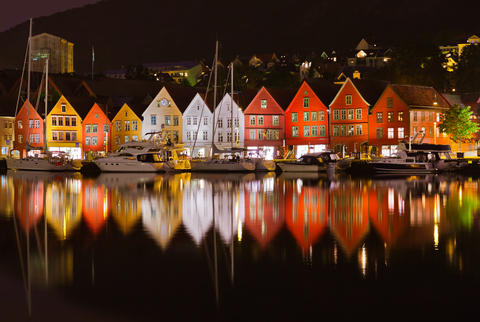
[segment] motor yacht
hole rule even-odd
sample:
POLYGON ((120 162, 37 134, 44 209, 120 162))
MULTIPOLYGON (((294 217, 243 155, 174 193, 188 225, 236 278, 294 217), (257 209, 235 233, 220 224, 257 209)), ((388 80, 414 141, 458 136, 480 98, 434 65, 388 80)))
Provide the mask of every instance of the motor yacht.
POLYGON ((302 156, 298 159, 294 161, 281 161, 277 162, 277 166, 284 172, 324 172, 330 169, 334 171, 336 166, 336 162, 340 159, 335 153, 331 152, 319 152, 315 153, 306 154, 302 156))

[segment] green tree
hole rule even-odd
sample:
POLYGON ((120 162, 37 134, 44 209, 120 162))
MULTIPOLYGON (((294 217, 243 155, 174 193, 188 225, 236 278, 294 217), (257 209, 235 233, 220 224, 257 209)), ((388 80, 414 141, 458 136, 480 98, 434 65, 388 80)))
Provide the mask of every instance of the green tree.
POLYGON ((457 105, 455 105, 445 113, 443 115, 442 121, 439 125, 440 130, 446 133, 450 136, 451 140, 459 144, 459 151, 460 149, 460 144, 466 140, 470 139, 479 129, 479 125, 471 120, 471 116, 473 112, 471 111, 469 106, 463 108, 457 105))

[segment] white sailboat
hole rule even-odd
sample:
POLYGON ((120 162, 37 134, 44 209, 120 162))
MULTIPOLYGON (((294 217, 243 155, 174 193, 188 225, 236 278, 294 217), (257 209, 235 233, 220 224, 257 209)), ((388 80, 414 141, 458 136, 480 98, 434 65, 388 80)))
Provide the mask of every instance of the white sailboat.
MULTIPOLYGON (((27 142, 27 157, 18 159, 14 158, 7 158, 6 163, 8 169, 13 170, 42 171, 78 171, 82 167, 73 163, 65 153, 55 152, 49 152, 47 148, 47 144, 46 117, 48 113, 48 65, 49 59, 47 57, 45 67, 45 113, 43 121, 44 121, 44 153, 33 156, 28 156, 29 141, 28 143, 29 134, 28 136, 29 125, 27 123, 27 134, 26 138, 27 142)), ((29 40, 28 38, 27 53, 28 61, 27 102, 30 103, 30 83, 31 49, 32 21, 30 19, 29 40)), ((27 104, 27 120, 29 119, 28 116, 29 107, 27 104)), ((22 86, 20 84, 20 92, 22 86)))
MULTIPOLYGON (((255 170, 255 163, 251 160, 240 158, 240 156, 245 150, 241 148, 237 148, 233 146, 234 137, 233 128, 233 62, 230 66, 231 86, 231 118, 232 122, 231 131, 231 149, 220 149, 216 146, 214 141, 215 133, 215 112, 213 113, 212 132, 212 154, 211 158, 205 161, 195 161, 191 163, 191 171, 204 172, 246 172, 255 170), (217 158, 213 158, 214 155, 218 156, 219 154, 230 156, 223 159, 217 158)), ((215 110, 216 104, 217 91, 216 93, 217 83, 218 42, 217 40, 214 63, 214 97, 213 102, 215 110)))

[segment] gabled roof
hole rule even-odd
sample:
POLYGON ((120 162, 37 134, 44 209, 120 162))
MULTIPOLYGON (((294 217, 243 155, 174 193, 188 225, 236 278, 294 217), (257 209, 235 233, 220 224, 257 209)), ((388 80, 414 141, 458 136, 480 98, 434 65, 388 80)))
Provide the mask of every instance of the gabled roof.
POLYGON ((451 106, 456 105, 463 107, 465 106, 461 96, 460 94, 442 93, 442 95, 448 102, 451 106))
POLYGON ((427 86, 411 85, 406 85, 392 84, 391 87, 404 102, 411 108, 448 108, 451 106, 446 99, 432 87, 427 86))

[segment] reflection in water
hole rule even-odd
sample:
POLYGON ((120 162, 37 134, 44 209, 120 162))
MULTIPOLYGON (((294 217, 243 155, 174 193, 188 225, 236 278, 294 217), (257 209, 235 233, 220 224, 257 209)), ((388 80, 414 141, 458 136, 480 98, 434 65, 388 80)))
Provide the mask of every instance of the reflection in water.
MULTIPOLYGON (((27 249, 35 250, 31 256, 31 268, 25 276, 35 284, 71 285, 83 271, 82 265, 90 267, 93 281, 93 250, 88 256, 88 264, 81 263, 86 247, 93 247, 93 243, 105 243, 107 249, 115 246, 106 242, 112 237, 106 228, 109 221, 114 221, 121 233, 117 237, 142 247, 148 247, 140 236, 147 236, 155 241, 150 246, 165 249, 178 247, 172 241, 187 235, 189 246, 179 243, 184 251, 189 247, 206 258, 217 288, 220 284, 226 261, 228 274, 233 286, 237 269, 254 249, 260 249, 262 254, 281 254, 281 260, 288 260, 289 253, 284 249, 293 249, 311 264, 321 262, 332 267, 352 262, 359 277, 377 277, 380 269, 389 267, 392 254, 398 250, 414 252, 419 249, 428 249, 445 257, 445 263, 459 272, 465 272, 468 255, 459 245, 459 233, 477 231, 480 205, 478 180, 436 176, 378 180, 313 177, 278 177, 273 173, 255 177, 254 174, 221 176, 184 173, 172 175, 107 174, 94 179, 83 179, 75 175, 31 174, 15 172, 0 176, 1 215, 5 224, 14 221, 23 237, 18 243, 25 253, 25 240, 32 244, 27 249), (84 234, 102 237, 80 247, 75 243, 84 234), (82 220, 89 230, 79 229, 82 220)), ((27 257, 24 253, 20 258, 24 261, 27 257)))

